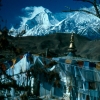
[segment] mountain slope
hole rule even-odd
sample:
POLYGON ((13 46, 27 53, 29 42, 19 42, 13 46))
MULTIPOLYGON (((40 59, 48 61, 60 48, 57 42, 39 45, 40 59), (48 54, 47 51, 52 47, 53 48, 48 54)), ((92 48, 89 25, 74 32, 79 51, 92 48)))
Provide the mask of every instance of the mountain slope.
MULTIPOLYGON (((52 51, 59 55, 60 56, 64 56, 64 53, 68 53, 67 52, 69 46, 70 40, 70 36, 71 36, 70 34, 58 33, 53 33, 55 34, 51 34, 43 36, 35 36, 19 37, 8 37, 9 42, 13 44, 16 48, 20 48, 22 49, 22 53, 24 54, 29 51, 35 54, 43 52, 47 51, 46 50, 46 48, 48 48, 52 51)), ((100 45, 99 47, 100 41, 100 40, 96 40, 92 41, 85 37, 81 36, 77 34, 76 33, 74 37, 75 45, 77 50, 76 54, 81 56, 84 57, 96 60, 100 60, 100 55, 99 50, 100 52, 100 45)), ((9 60, 11 58, 13 53, 8 50, 8 51, 6 50, 2 50, 4 51, 1 51, 0 55, 2 55, 8 57, 9 60)))
MULTIPOLYGON (((91 14, 88 14, 84 12, 78 12, 62 13, 56 13, 54 14, 47 9, 42 7, 32 7, 31 10, 32 10, 30 13, 30 7, 26 7, 25 10, 28 11, 28 15, 25 17, 21 17, 22 19, 22 21, 19 28, 17 29, 16 29, 12 27, 10 30, 9 35, 16 36, 19 34, 19 36, 36 36, 40 35, 39 36, 52 33, 56 33, 60 32, 65 33, 70 33, 75 32, 73 33, 79 34, 83 36, 85 36, 89 38, 94 39, 100 38, 100 19, 95 16, 91 14), (25 30, 25 31, 22 35, 22 31, 25 30)), ((89 8, 88 10, 94 9, 91 6, 91 9, 89 8)))
MULTIPOLYGON (((24 30, 27 32, 22 36, 30 36, 39 35, 48 34, 48 32, 49 28, 53 26, 59 22, 52 14, 52 12, 51 12, 47 9, 40 6, 41 7, 32 7, 31 9, 33 9, 32 12, 30 12, 29 11, 28 16, 24 17, 21 17, 22 21, 19 28, 17 29, 16 29, 12 27, 10 30, 9 35, 16 36, 22 32, 24 30)), ((25 9, 27 12, 27 10, 30 11, 30 7, 29 9, 27 6, 25 9)))

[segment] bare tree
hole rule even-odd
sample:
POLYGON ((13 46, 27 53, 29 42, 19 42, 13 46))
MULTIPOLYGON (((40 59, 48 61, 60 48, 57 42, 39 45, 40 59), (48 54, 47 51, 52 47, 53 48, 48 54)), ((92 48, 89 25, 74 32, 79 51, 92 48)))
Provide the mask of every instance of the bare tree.
MULTIPOLYGON (((98 3, 100 3, 100 0, 75 0, 73 1, 78 1, 90 3, 92 6, 93 4, 93 6, 95 10, 96 14, 90 11, 86 10, 78 9, 80 10, 73 10, 69 8, 69 10, 62 11, 65 12, 70 12, 81 11, 85 12, 89 14, 95 15, 96 17, 100 18, 100 14, 99 7, 98 3)), ((67 6, 67 8, 68 8, 68 7, 67 6)))

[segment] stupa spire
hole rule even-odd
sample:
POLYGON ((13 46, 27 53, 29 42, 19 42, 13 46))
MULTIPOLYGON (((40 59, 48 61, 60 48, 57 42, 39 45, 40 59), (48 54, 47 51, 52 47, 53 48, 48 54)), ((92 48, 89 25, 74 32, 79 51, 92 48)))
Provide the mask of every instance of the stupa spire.
POLYGON ((74 33, 72 33, 71 36, 70 42, 68 50, 68 53, 71 53, 75 55, 76 50, 77 52, 74 42, 74 33))

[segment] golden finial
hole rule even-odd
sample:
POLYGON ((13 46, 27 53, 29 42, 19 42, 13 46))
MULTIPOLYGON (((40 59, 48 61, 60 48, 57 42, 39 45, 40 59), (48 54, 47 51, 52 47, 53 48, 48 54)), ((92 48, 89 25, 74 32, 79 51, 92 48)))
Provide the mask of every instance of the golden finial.
POLYGON ((75 53, 76 51, 76 49, 74 48, 76 48, 74 44, 74 33, 72 33, 71 36, 70 44, 68 50, 68 52, 75 53))

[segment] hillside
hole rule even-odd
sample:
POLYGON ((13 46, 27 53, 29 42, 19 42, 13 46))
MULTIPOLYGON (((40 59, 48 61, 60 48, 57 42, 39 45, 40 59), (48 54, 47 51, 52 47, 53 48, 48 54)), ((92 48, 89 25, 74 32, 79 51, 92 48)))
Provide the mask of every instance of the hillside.
MULTIPOLYGON (((17 48, 20 48, 21 49, 21 53, 17 54, 18 57, 19 54, 23 54, 29 51, 35 54, 43 52, 45 52, 47 47, 48 48, 51 49, 49 50, 54 52, 60 56, 64 56, 64 53, 67 53, 67 51, 70 41, 70 35, 72 34, 57 33, 59 34, 55 33, 55 34, 51 34, 43 36, 35 36, 19 37, 9 37, 7 38, 9 42, 9 44, 11 44, 17 48)), ((74 37, 75 45, 77 50, 76 54, 82 56, 82 57, 86 57, 91 59, 100 60, 100 55, 99 53, 100 49, 99 44, 100 40, 96 40, 94 42, 94 40, 92 41, 85 37, 75 34, 74 37)), ((12 51, 7 49, 6 51, 6 49, 1 51, 1 55, 2 55, 9 59, 10 58, 17 56, 12 51)))

